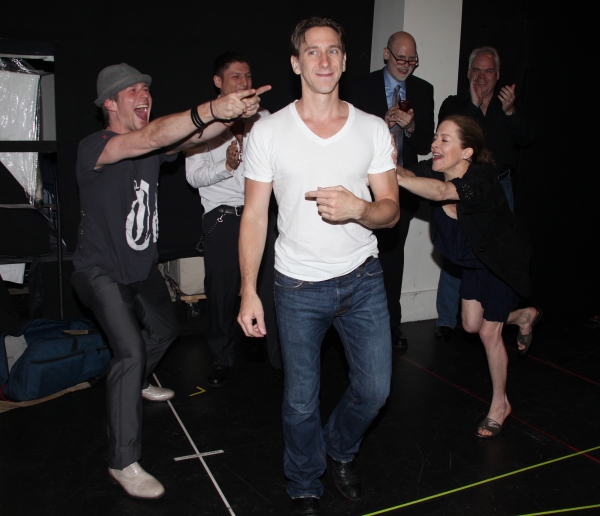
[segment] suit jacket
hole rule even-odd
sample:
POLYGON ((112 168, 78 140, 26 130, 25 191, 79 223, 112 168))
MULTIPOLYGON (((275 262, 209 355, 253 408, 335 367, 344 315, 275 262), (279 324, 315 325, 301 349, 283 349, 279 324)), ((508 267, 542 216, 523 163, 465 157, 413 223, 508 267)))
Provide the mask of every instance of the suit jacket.
POLYGON ((518 103, 514 114, 508 117, 504 114, 501 103, 497 96, 499 89, 497 89, 488 107, 486 115, 478 107, 473 104, 469 95, 460 97, 452 95, 445 99, 440 108, 438 118, 438 124, 446 117, 450 115, 464 115, 475 119, 483 130, 485 147, 490 150, 496 163, 499 175, 510 168, 514 170, 514 152, 515 146, 525 147, 531 144, 534 138, 533 129, 526 120, 522 106, 518 103))
MULTIPOLYGON (((411 74, 406 80, 406 97, 414 111, 415 129, 414 133, 408 138, 404 133, 402 155, 404 168, 410 168, 418 162, 418 155, 427 155, 431 150, 431 144, 434 132, 434 111, 433 86, 424 80, 411 74)), ((384 71, 381 69, 355 80, 350 86, 347 100, 359 109, 383 119, 388 110, 385 90, 384 71)), ((419 198, 405 190, 401 189, 401 207, 413 212, 418 208, 419 198)))

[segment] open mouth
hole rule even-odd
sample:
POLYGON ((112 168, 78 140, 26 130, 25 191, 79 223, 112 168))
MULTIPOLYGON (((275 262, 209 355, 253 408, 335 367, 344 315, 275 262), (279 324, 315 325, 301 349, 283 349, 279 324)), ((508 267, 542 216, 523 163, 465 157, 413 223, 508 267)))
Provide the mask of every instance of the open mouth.
POLYGON ((148 120, 148 107, 150 107, 146 104, 138 106, 134 109, 136 116, 141 120, 145 122, 149 121, 148 120))

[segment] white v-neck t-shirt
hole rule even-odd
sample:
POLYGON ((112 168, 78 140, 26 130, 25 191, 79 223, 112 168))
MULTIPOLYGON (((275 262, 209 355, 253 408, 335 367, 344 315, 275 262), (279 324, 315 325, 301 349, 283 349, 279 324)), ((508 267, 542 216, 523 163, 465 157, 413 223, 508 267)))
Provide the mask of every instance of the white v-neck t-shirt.
POLYGON ((275 246, 275 269, 288 276, 305 281, 322 281, 346 274, 360 265, 370 256, 378 256, 377 240, 371 230, 355 222, 337 224, 326 221, 319 215, 315 200, 306 200, 305 193, 321 187, 342 186, 359 198, 368 201, 372 200, 369 188, 369 175, 387 172, 395 167, 392 157, 393 150, 389 129, 382 119, 358 110, 349 104, 349 116, 341 130, 330 138, 324 139, 312 132, 300 118, 294 102, 276 113, 257 122, 249 136, 245 158, 245 177, 260 182, 272 182, 279 210, 278 221, 279 236, 275 246))

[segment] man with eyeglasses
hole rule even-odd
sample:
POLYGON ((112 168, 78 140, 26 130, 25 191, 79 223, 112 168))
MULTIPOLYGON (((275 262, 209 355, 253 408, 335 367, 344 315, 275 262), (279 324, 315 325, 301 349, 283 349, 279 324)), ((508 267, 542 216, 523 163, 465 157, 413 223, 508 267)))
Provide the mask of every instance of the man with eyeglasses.
MULTIPOLYGON (((412 75, 419 63, 415 39, 409 33, 401 31, 391 35, 383 52, 385 67, 359 79, 350 87, 348 99, 355 107, 384 119, 394 137, 398 151, 397 163, 408 169, 418 162, 418 154, 425 155, 429 153, 434 130, 434 109, 433 87, 429 82, 412 75), (409 101, 410 106, 403 105, 404 111, 399 105, 401 100, 409 101)), ((384 273, 384 280, 390 317, 393 350, 402 351, 407 349, 408 343, 400 328, 401 316, 400 300, 404 265, 404 247, 409 229, 409 224, 419 206, 419 198, 406 190, 400 189, 400 221, 392 228, 374 230, 378 240, 379 256, 384 273)))
MULTIPOLYGON (((491 151, 498 171, 498 178, 504 189, 510 208, 514 211, 514 202, 511 179, 511 174, 514 169, 514 151, 516 146, 528 146, 533 140, 533 130, 524 117, 522 106, 516 107, 516 84, 508 85, 498 88, 500 61, 497 49, 486 46, 472 50, 469 59, 468 75, 469 83, 469 93, 464 96, 451 95, 441 105, 438 118, 438 124, 449 115, 464 115, 474 118, 483 129, 485 147, 491 151)), ((460 300, 459 289, 461 281, 460 272, 450 263, 444 260, 439 280, 436 304, 438 315, 435 332, 436 337, 442 339, 451 339, 452 330, 456 326, 460 300)))

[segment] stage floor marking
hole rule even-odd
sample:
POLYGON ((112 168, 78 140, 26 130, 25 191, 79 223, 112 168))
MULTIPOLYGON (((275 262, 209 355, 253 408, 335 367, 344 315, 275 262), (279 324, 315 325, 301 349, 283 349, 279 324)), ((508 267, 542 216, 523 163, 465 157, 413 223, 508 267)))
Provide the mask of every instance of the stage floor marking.
MULTIPOLYGON (((554 368, 567 374, 575 377, 585 381, 594 385, 600 387, 600 383, 599 383, 584 376, 576 373, 568 369, 566 369, 555 364, 544 360, 528 353, 528 358, 539 362, 550 367, 554 368)), ((518 350, 512 347, 506 347, 514 352, 518 350)))
POLYGON ((175 461, 179 461, 193 459, 208 456, 220 454, 224 453, 224 451, 222 450, 214 450, 216 451, 207 452, 196 454, 178 457, 174 458, 175 461))
MULTIPOLYGON (((235 516, 234 512, 221 489, 211 472, 203 457, 207 455, 212 455, 224 452, 221 450, 204 453, 199 452, 199 451, 184 425, 173 406, 170 400, 167 400, 167 402, 193 449, 195 453, 195 455, 189 458, 197 458, 199 459, 226 507, 231 515, 231 516, 235 516)), ((163 387, 155 373, 152 374, 159 387, 163 387)), ((179 460, 186 460, 180 457, 179 460)))
POLYGON ((538 516, 556 514, 571 512, 590 509, 595 508, 600 508, 600 504, 596 504, 594 505, 586 506, 569 508, 561 509, 554 510, 541 512, 531 513, 520 515, 518 516, 538 516))
POLYGON ((198 386, 195 387, 198 389, 198 392, 193 393, 189 395, 190 397, 193 396, 206 392, 206 390, 198 386))
POLYGON ((441 497, 468 489, 514 475, 564 460, 589 453, 600 449, 600 445, 592 448, 553 459, 517 470, 500 475, 474 483, 420 499, 378 511, 366 514, 363 516, 373 516, 389 512, 441 497))
MULTIPOLYGON (((418 368, 461 391, 478 400, 488 405, 491 403, 466 389, 454 383, 449 380, 425 367, 417 362, 402 355, 399 356, 406 362, 418 368)), ((513 413, 511 413, 510 417, 515 420, 529 427, 539 433, 578 453, 581 451, 579 449, 567 443, 520 418, 513 413)), ((600 464, 600 460, 590 455, 584 455, 589 459, 600 464)))

